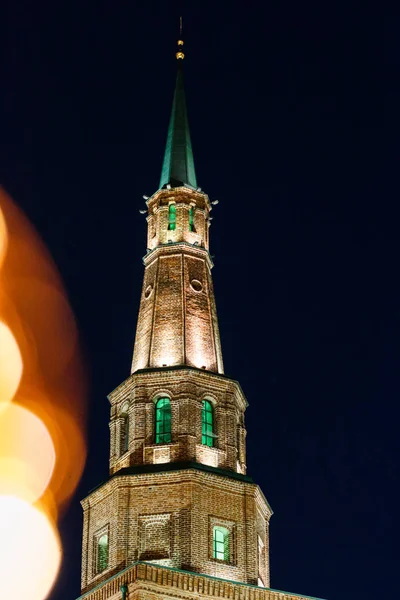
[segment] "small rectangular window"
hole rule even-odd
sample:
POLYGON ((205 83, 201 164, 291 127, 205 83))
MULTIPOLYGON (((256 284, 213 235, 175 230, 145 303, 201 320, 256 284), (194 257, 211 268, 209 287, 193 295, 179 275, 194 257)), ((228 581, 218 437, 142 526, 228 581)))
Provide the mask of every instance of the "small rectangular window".
POLYGON ((212 447, 214 446, 214 437, 213 408, 211 402, 207 400, 203 400, 202 405, 202 444, 212 447))
POLYGON ((189 212, 189 231, 193 232, 195 231, 194 222, 194 208, 192 207, 190 207, 189 212))
POLYGON ((125 414, 122 418, 120 426, 120 457, 127 452, 129 448, 129 415, 125 414))
POLYGON ((168 224, 168 230, 175 230, 176 228, 176 208, 175 204, 171 204, 169 205, 168 224))
POLYGON ((258 533, 257 537, 258 541, 258 563, 259 581, 258 585, 264 588, 264 583, 259 583, 264 581, 266 565, 265 558, 265 545, 263 539, 258 533))
POLYGON ((213 558, 224 561, 229 562, 230 558, 230 533, 228 529, 224 527, 220 526, 213 526, 213 558))
POLYGON ((100 534, 95 535, 95 573, 98 574, 104 571, 108 567, 109 557, 109 537, 107 532, 100 534))

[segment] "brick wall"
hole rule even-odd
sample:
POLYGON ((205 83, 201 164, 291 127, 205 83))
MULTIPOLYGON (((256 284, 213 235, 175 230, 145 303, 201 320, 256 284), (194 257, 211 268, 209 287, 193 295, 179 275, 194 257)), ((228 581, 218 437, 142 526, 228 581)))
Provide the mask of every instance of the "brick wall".
MULTIPOLYGON (((96 490, 82 502, 84 513, 84 532, 82 582, 82 590, 86 591, 137 560, 153 561, 164 565, 257 585, 259 574, 258 536, 261 532, 265 541, 266 525, 272 513, 259 488, 255 484, 217 474, 191 469, 168 472, 116 476, 96 490), (212 527, 215 523, 227 527, 233 532, 231 557, 228 563, 212 558, 212 527), (95 555, 93 541, 104 528, 109 529, 109 558, 108 569, 96 575, 95 555)), ((270 580, 266 577, 264 582, 267 586, 270 580)))
POLYGON ((238 383, 225 377, 196 369, 183 368, 136 372, 109 395, 111 406, 110 430, 111 434, 110 453, 110 469, 111 474, 126 466, 147 463, 157 463, 190 460, 242 473, 246 473, 246 462, 244 412, 247 404, 242 391, 238 383), (168 397, 171 403, 172 419, 172 442, 164 450, 154 445, 155 411, 155 402, 160 397, 168 397), (210 448, 202 445, 202 429, 201 416, 203 399, 207 399, 212 403, 214 416, 215 448, 210 448), (127 406, 129 417, 129 451, 123 455, 119 455, 121 428, 121 411, 125 411, 127 406))
POLYGON ((190 244, 195 244, 208 250, 209 246, 208 235, 211 207, 208 196, 203 193, 184 187, 169 190, 165 189, 157 191, 147 202, 148 212, 147 220, 148 225, 147 248, 151 250, 159 245, 184 241, 190 244), (176 209, 176 226, 174 230, 168 229, 168 214, 170 204, 174 204, 176 209), (190 230, 189 223, 189 210, 193 208, 194 230, 190 230))
POLYGON ((145 269, 131 372, 145 368, 179 365, 190 365, 216 372, 223 373, 223 364, 215 301, 211 276, 212 261, 208 251, 208 235, 210 204, 207 195, 185 188, 171 190, 160 190, 148 202, 148 250, 144 259, 145 269), (170 231, 168 216, 171 203, 176 207, 176 228, 170 231), (189 229, 189 210, 194 210, 194 232, 189 229))
POLYGON ((145 368, 181 365, 189 365, 215 372, 223 373, 223 364, 215 301, 210 270, 212 265, 206 250, 180 243, 163 247, 159 247, 145 257, 145 271, 141 297, 132 364, 132 372, 145 368))

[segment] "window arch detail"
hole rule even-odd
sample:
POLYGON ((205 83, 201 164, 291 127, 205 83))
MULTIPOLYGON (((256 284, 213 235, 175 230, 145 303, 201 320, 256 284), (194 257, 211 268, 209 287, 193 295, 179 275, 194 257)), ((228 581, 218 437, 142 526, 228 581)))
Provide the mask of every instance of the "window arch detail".
POLYGON ((208 400, 202 400, 202 444, 212 447, 214 446, 214 441, 215 437, 214 430, 214 413, 212 403, 208 400))
POLYGON ((172 436, 171 435, 171 406, 169 398, 165 397, 158 399, 155 406, 155 444, 164 444, 171 443, 172 436))

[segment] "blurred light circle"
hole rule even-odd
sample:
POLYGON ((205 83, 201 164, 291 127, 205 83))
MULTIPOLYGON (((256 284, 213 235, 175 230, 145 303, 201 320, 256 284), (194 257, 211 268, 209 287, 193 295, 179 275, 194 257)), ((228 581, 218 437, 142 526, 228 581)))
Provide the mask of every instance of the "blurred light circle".
MULTIPOLYGON (((78 335, 75 319, 65 294, 56 283, 44 281, 38 276, 22 276, 11 273, 7 287, 7 293, 16 309, 17 317, 9 321, 13 332, 20 345, 25 367, 28 371, 34 373, 39 370, 44 374, 47 382, 56 381, 62 374, 76 352, 78 343, 78 335)), ((14 249, 11 242, 10 247, 10 255, 14 249)))
POLYGON ((28 464, 18 459, 7 457, 9 458, 0 457, 0 495, 8 495, 15 496, 28 502, 32 502, 36 500, 36 494, 33 492, 34 484, 32 484, 32 473, 28 464))
POLYGON ((0 495, 10 494, 18 496, 29 502, 35 502, 43 493, 47 487, 53 472, 55 463, 55 454, 53 442, 47 429, 41 420, 28 410, 18 405, 11 403, 0 415, 0 495))
MULTIPOLYGON (((54 413, 54 417, 52 421, 48 420, 47 423, 54 443, 57 460, 50 486, 51 491, 57 499, 57 503, 61 504, 70 499, 78 483, 83 471, 86 457, 86 447, 85 440, 80 425, 68 412, 57 407, 54 413)), ((44 416, 42 420, 47 420, 44 416)))
POLYGON ((21 499, 11 496, 0 496, 0 530, 2 541, 0 545, 0 598, 18 600, 42 600, 47 597, 55 581, 61 563, 61 549, 58 537, 54 528, 45 514, 21 499))
MULTIPOLYGON (((21 379, 23 369, 22 358, 16 341, 8 326, 0 321, 0 402, 4 409, 4 404, 11 401, 17 390, 21 379)), ((1 405, 0 412, 1 414, 1 405)))
POLYGON ((0 206, 0 268, 3 261, 6 252, 7 242, 7 230, 4 217, 0 206))

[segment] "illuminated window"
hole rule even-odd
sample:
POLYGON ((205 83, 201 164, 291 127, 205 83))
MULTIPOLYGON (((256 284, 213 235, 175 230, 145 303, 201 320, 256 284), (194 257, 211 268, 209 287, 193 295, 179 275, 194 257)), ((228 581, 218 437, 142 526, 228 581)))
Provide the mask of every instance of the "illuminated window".
POLYGON ((120 455, 122 455, 128 451, 129 445, 129 414, 123 414, 121 423, 120 428, 120 455))
POLYGON ((171 409, 170 400, 167 398, 161 398, 156 402, 155 413, 155 444, 170 443, 171 441, 171 409))
POLYGON ((213 526, 213 558, 224 561, 230 561, 230 534, 229 530, 224 527, 220 526, 213 526))
POLYGON ((96 572, 100 573, 105 570, 108 566, 109 543, 108 536, 108 532, 98 537, 96 547, 96 572))
POLYGON ((175 230, 176 228, 176 208, 175 204, 170 204, 169 206, 168 225, 168 230, 175 230))
POLYGON ((212 447, 214 446, 213 416, 213 408, 211 403, 207 400, 203 400, 202 405, 202 444, 212 447))
POLYGON ((191 231, 195 231, 194 222, 194 208, 192 207, 190 207, 189 212, 189 230, 191 231))

